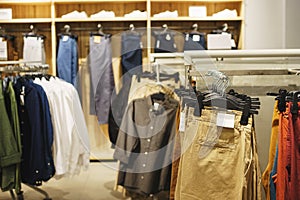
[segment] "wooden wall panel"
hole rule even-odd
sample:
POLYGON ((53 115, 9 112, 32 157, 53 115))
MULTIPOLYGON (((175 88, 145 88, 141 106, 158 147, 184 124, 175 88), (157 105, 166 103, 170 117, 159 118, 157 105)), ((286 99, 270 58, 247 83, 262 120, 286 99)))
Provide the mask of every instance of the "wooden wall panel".
POLYGON ((9 5, 4 4, 0 4, 0 8, 12 8, 12 13, 13 19, 24 18, 51 18, 51 10, 49 5, 33 5, 35 4, 29 5, 13 5, 7 4, 9 5))

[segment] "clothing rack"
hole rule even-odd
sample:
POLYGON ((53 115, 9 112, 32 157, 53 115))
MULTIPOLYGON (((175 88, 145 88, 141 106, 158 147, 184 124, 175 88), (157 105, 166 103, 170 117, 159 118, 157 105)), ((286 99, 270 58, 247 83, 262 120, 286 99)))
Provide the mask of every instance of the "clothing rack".
MULTIPOLYGON (((0 61, 0 75, 3 71, 3 73, 16 73, 20 72, 25 73, 34 73, 38 72, 40 73, 44 73, 49 69, 49 65, 47 64, 41 64, 39 65, 35 64, 31 64, 35 62, 17 61, 0 61)), ((49 196, 47 192, 33 185, 22 183, 34 190, 44 195, 44 200, 52 200, 49 196)), ((15 195, 15 194, 13 190, 9 190, 12 200, 24 200, 23 191, 21 191, 15 195)))

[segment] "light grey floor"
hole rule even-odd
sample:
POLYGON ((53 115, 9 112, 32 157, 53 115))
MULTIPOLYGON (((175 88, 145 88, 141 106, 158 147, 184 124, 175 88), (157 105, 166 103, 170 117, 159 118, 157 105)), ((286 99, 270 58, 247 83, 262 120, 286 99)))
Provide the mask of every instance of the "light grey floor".
MULTIPOLYGON (((42 185, 40 188, 47 192, 52 199, 53 200, 114 200, 121 199, 125 200, 126 198, 123 197, 122 193, 114 190, 115 182, 117 175, 116 167, 118 166, 116 162, 101 162, 99 163, 91 163, 89 168, 86 172, 81 172, 80 175, 69 178, 65 178, 58 180, 52 179, 42 185)), ((43 200, 44 196, 28 187, 26 185, 22 185, 22 189, 24 192, 24 200, 43 200)), ((11 198, 9 192, 0 192, 0 200, 10 200, 11 198)))

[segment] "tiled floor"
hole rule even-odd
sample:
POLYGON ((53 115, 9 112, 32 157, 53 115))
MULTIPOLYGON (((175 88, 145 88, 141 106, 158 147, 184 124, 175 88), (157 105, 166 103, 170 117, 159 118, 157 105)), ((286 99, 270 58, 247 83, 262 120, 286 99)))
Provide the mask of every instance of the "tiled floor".
MULTIPOLYGON (((117 168, 117 162, 100 162, 98 163, 91 163, 89 170, 71 178, 64 178, 59 180, 53 179, 44 184, 40 188, 47 192, 52 200, 112 200, 125 199, 122 194, 122 193, 114 190, 115 182, 117 175, 116 166, 117 168)), ((43 200, 44 196, 25 185, 21 185, 24 192, 24 200, 43 200)), ((0 192, 0 200, 10 200, 11 198, 9 192, 0 192)))

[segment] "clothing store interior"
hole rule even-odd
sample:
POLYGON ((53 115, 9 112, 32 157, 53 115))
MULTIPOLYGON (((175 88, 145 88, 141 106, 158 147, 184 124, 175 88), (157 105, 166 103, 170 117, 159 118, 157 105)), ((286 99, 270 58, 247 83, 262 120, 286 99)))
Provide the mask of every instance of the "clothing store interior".
POLYGON ((297 200, 300 196, 300 27, 300 0, 84 0, 0 0, 0 200, 228 200, 297 200))

